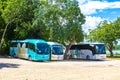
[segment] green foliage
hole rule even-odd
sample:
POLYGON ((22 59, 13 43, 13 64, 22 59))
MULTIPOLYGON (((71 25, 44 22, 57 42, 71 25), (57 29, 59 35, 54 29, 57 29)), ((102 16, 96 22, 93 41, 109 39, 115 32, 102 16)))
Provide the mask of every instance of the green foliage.
POLYGON ((76 0, 6 0, 2 1, 0 0, 0 13, 1 11, 0 18, 0 26, 3 26, 1 27, 0 28, 0 33, 2 36, 4 29, 5 31, 5 27, 8 26, 7 29, 6 33, 4 38, 5 44, 9 45, 8 42, 13 39, 17 39, 36 38, 41 38, 46 40, 57 41, 66 45, 69 44, 76 42, 79 42, 83 40, 83 34, 81 25, 84 24, 85 20, 85 18, 80 9, 76 0))
POLYGON ((36 1, 38 0, 11 0, 4 2, 5 8, 2 12, 3 13, 2 16, 7 24, 10 23, 8 28, 8 30, 12 31, 8 33, 13 33, 13 37, 12 35, 11 39, 20 39, 31 38, 35 38, 34 36, 38 35, 36 34, 36 30, 35 32, 34 29, 37 30, 37 28, 32 26, 34 15, 34 10, 37 8, 38 4, 41 5, 37 2, 36 1), (12 19, 13 21, 11 23, 10 22, 12 19), (33 30, 33 32, 29 32, 31 31, 33 30), (28 35, 31 34, 30 36, 28 35))
POLYGON ((116 42, 117 39, 120 39, 120 34, 119 36, 120 32, 120 19, 119 17, 116 21, 108 23, 105 21, 104 21, 100 24, 99 24, 97 28, 91 31, 89 37, 90 41, 94 42, 94 41, 106 43, 107 47, 111 54, 112 57, 113 55, 112 50, 114 46, 113 43, 116 42))
POLYGON ((114 50, 120 50, 120 45, 115 45, 114 48, 114 50))
POLYGON ((0 12, 2 8, 2 1, 0 0, 0 12))
MULTIPOLYGON (((2 21, 5 21, 6 25, 4 25, 2 29, 0 29, 1 35, 3 35, 3 32, 5 29, 6 26, 9 26, 7 27, 7 30, 5 35, 4 40, 5 41, 5 45, 4 45, 4 42, 3 42, 3 44, 2 44, 2 49, 3 47, 7 47, 8 48, 9 45, 9 40, 11 40, 11 39, 25 39, 25 38, 32 38, 34 36, 26 37, 29 36, 30 33, 31 33, 31 35, 36 34, 36 32, 34 31, 34 29, 37 29, 32 27, 33 16, 34 17, 34 9, 38 6, 36 5, 37 3, 36 3, 36 0, 33 1, 33 0, 8 0, 3 2, 2 9, 1 12, 3 13, 1 15, 2 15, 1 17, 2 17, 3 20, 2 21), (29 32, 33 30, 33 32, 29 32), (7 45, 7 46, 4 46, 7 45)), ((2 25, 3 25, 3 22, 2 22, 2 25)), ((37 36, 37 37, 39 37, 37 36)), ((1 19, 1 18, 0 19, 1 19)), ((0 27, 1 28, 1 27, 0 27)), ((35 35, 36 36, 36 35, 35 35)))
POLYGON ((74 1, 66 1, 68 4, 63 5, 65 6, 63 9, 63 20, 64 22, 62 26, 66 27, 62 29, 65 31, 61 33, 63 33, 61 36, 61 37, 64 36, 62 39, 66 41, 65 42, 69 43, 69 44, 73 42, 79 42, 83 40, 83 34, 81 26, 85 21, 85 19, 83 18, 85 18, 81 12, 78 6, 78 5, 73 4, 77 1, 73 0, 74 1))
POLYGON ((1 34, 0 38, 2 38, 2 35, 5 24, 5 22, 1 15, 1 11, 0 13, 0 36, 1 34))
POLYGON ((114 34, 116 38, 116 39, 120 39, 120 34, 119 36, 120 32, 120 17, 118 18, 117 19, 114 23, 113 21, 113 25, 114 27, 113 28, 115 29, 115 33, 114 34))
POLYGON ((33 22, 35 26, 41 26, 39 25, 40 23, 42 27, 43 26, 47 29, 49 33, 48 32, 49 37, 48 40, 56 41, 60 42, 64 44, 69 44, 75 42, 79 42, 83 40, 83 34, 81 26, 85 21, 84 16, 81 12, 77 4, 75 4, 76 0, 56 0, 58 1, 54 0, 48 0, 48 2, 42 1, 40 2, 43 3, 39 8, 39 9, 36 10, 34 22, 33 22))
MULTIPOLYGON (((2 16, 3 4, 4 3, 0 0, 0 42, 1 40, 4 29, 5 25, 6 25, 4 20, 2 16)), ((0 47, 0 53, 6 50, 4 50, 6 46, 5 40, 3 44, 5 46, 1 49, 0 47)), ((1 44, 1 41, 0 43, 1 44)), ((0 45, 0 46, 1 46, 2 45, 0 45)))

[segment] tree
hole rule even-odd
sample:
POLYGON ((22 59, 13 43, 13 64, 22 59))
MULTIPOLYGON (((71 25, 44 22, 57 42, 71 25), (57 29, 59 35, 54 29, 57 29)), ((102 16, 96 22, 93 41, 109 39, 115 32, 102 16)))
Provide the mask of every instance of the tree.
POLYGON ((41 24, 41 26, 45 26, 49 31, 49 36, 48 40, 57 41, 64 44, 65 46, 69 45, 68 46, 66 50, 66 54, 67 53, 70 47, 73 43, 82 41, 83 39, 83 34, 81 25, 84 24, 85 20, 85 18, 83 14, 81 13, 80 9, 76 0, 49 0, 47 1, 40 1, 43 3, 36 12, 35 17, 36 15, 35 20, 35 22, 34 23, 38 25, 41 24))
POLYGON ((120 39, 120 34, 119 36, 120 32, 120 17, 118 17, 113 23, 113 27, 115 30, 115 34, 114 32, 116 39, 120 39))
POLYGON ((36 33, 36 32, 38 28, 32 26, 34 15, 34 10, 41 4, 38 1, 40 0, 7 0, 1 3, 3 4, 2 6, 3 10, 2 8, 1 13, 2 11, 1 15, 4 22, 5 21, 6 26, 5 24, 4 27, 0 30, 2 30, 2 34, 4 29, 4 33, 5 37, 2 37, 5 39, 1 40, 2 41, 4 40, 6 46, 7 43, 7 46, 5 47, 8 47, 9 43, 10 40, 13 39, 18 39, 33 38, 37 38, 35 37, 39 38, 41 36, 37 35, 40 33, 36 33))
POLYGON ((2 34, 4 30, 5 22, 2 16, 3 3, 1 0, 0 1, 0 36, 1 34, 0 39, 0 51, 1 49, 2 44, 3 40, 3 39, 1 38, 5 36, 2 36, 2 34))
MULTIPOLYGON (((0 35, 2 35, 3 29, 5 25, 5 22, 2 16, 2 1, 0 0, 0 35)), ((0 36, 0 40, 2 37, 3 36, 0 36)))
POLYGON ((101 42, 105 43, 107 47, 110 52, 110 56, 113 56, 113 52, 112 52, 114 44, 113 44, 116 40, 120 38, 120 34, 119 36, 120 32, 120 19, 119 17, 116 21, 107 23, 107 21, 103 21, 102 23, 97 26, 97 28, 91 31, 89 36, 90 40, 90 41, 95 42, 93 41, 101 42))
POLYGON ((10 28, 12 32, 10 32, 15 34, 10 38, 13 39, 18 39, 33 38, 40 38, 40 35, 37 34, 41 34, 41 32, 40 28, 39 27, 31 26, 33 25, 34 17, 34 10, 40 6, 39 0, 11 0, 7 1, 4 3, 5 7, 2 13, 3 13, 2 15, 6 23, 8 23, 12 20, 14 20, 8 27, 8 31, 9 33, 10 28), (37 31, 38 33, 35 32, 37 31), (40 31, 38 31, 39 29, 40 31), (31 32, 32 31, 34 32, 31 32))
POLYGON ((61 42, 65 45, 69 45, 67 46, 66 46, 66 50, 65 55, 67 55, 68 51, 72 44, 76 42, 80 42, 83 41, 83 35, 82 26, 81 28, 82 24, 86 23, 85 22, 85 18, 83 14, 81 12, 79 7, 78 6, 78 2, 75 0, 69 0, 71 1, 66 0, 66 1, 67 2, 61 1, 63 7, 62 12, 63 13, 62 16, 62 20, 61 24, 62 22, 61 28, 57 28, 59 32, 56 32, 54 40, 55 39, 60 40, 60 42, 61 42), (62 3, 64 2, 64 4, 62 3))

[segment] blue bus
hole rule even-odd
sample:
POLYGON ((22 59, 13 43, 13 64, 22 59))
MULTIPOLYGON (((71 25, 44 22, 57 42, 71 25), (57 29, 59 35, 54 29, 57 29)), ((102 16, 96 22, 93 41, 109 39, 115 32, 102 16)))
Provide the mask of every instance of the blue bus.
POLYGON ((69 54, 71 58, 84 59, 90 59, 101 60, 105 60, 106 58, 105 44, 103 43, 86 43, 88 44, 84 43, 79 43, 81 44, 73 44, 70 48, 69 52, 67 53, 69 54))
POLYGON ((43 40, 39 39, 27 39, 25 40, 13 40, 11 41, 10 52, 10 56, 21 58, 27 59, 30 60, 39 61, 50 60, 50 55, 51 49, 47 42, 43 40))
POLYGON ((63 60, 64 58, 63 46, 59 43, 57 42, 47 42, 51 47, 51 60, 63 60))

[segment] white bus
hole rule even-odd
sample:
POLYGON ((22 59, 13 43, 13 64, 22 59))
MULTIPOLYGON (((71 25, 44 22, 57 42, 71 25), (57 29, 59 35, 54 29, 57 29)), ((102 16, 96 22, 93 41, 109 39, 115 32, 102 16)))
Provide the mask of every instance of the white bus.
POLYGON ((75 44, 71 46, 69 51, 68 54, 69 54, 71 58, 78 59, 90 59, 101 60, 105 60, 106 58, 106 54, 105 47, 104 43, 94 43, 86 44, 80 43, 82 44, 75 44))
POLYGON ((55 42, 47 42, 51 47, 51 60, 63 60, 64 58, 63 46, 59 43, 55 42))

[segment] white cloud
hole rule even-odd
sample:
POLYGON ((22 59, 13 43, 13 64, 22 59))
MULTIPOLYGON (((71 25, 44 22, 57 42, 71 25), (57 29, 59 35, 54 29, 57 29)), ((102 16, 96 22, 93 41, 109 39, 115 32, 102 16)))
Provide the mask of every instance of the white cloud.
POLYGON ((100 10, 105 9, 116 8, 120 8, 120 2, 108 2, 106 1, 102 2, 98 1, 84 0, 77 0, 79 1, 79 5, 83 14, 88 15, 96 13, 97 8, 98 9, 102 9, 100 10))
POLYGON ((83 26, 83 30, 85 33, 89 33, 89 30, 91 30, 95 29, 98 24, 102 21, 105 20, 99 17, 86 16, 86 22, 83 26))
MULTIPOLYGON (((110 20, 108 19, 104 19, 100 17, 91 16, 89 15, 97 13, 97 10, 99 10, 99 12, 103 12, 105 8, 106 9, 119 8, 120 8, 120 2, 107 2, 107 0, 100 1, 98 0, 93 0, 95 1, 91 0, 78 0, 79 2, 79 6, 81 10, 81 11, 86 17, 86 22, 83 26, 83 29, 85 33, 89 33, 89 30, 91 30, 95 29, 98 24, 102 21, 105 20, 110 20)), ((114 11, 113 15, 115 13, 114 11)))

